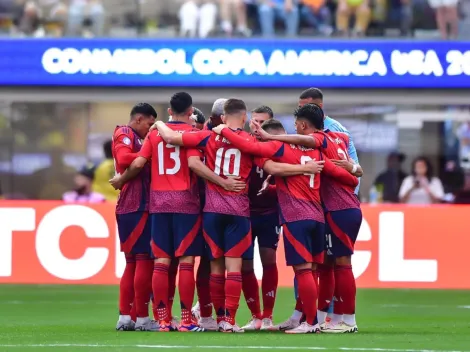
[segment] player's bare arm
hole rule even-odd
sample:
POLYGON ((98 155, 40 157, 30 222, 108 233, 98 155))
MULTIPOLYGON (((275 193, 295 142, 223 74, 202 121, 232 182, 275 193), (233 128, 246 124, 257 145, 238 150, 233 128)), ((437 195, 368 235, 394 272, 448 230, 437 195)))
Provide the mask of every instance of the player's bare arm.
POLYGON ((361 166, 349 160, 331 160, 334 164, 345 169, 355 176, 358 177, 362 177, 363 175, 363 170, 361 166))
POLYGON ((123 185, 129 181, 137 176, 141 171, 147 162, 146 158, 138 156, 131 164, 127 170, 121 175, 117 175, 113 177, 113 178, 109 180, 110 184, 112 185, 114 189, 121 189, 123 185))
POLYGON ((307 173, 312 174, 320 173, 323 169, 325 161, 318 161, 312 160, 307 163, 303 165, 296 165, 285 163, 281 163, 270 160, 268 160, 263 164, 263 169, 269 174, 275 176, 286 177, 291 176, 302 175, 307 173))
POLYGON ((358 185, 359 181, 357 177, 353 175, 349 172, 341 167, 335 165, 330 159, 326 158, 325 157, 325 162, 323 172, 327 175, 331 177, 335 178, 346 185, 355 187, 358 185))
POLYGON ((228 191, 239 192, 245 189, 246 185, 244 182, 239 180, 239 178, 230 178, 225 179, 217 175, 211 170, 202 162, 198 156, 192 156, 188 158, 188 165, 190 169, 200 177, 213 183, 218 185, 228 191))
POLYGON ((162 121, 158 121, 154 124, 158 130, 159 134, 164 140, 166 142, 173 145, 183 146, 183 143, 182 134, 175 131, 174 131, 170 128, 162 121))

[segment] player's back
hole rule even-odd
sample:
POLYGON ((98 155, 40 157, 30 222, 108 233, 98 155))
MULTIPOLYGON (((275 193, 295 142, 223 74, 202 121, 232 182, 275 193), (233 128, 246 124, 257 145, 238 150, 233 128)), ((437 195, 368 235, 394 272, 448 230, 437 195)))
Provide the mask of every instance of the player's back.
MULTIPOLYGON (((242 192, 235 192, 227 191, 223 188, 210 182, 206 183, 206 203, 204 209, 205 212, 209 212, 250 217, 248 190, 248 182, 253 163, 253 158, 251 155, 242 153, 223 137, 212 132, 205 148, 205 157, 206 165, 218 175, 224 178, 231 177, 239 177, 239 180, 247 183, 247 187, 242 192)), ((234 132, 244 137, 254 138, 244 131, 240 129, 234 132)))
MULTIPOLYGON (((261 195, 258 195, 259 190, 262 188, 264 181, 268 178, 268 173, 264 171, 260 166, 254 165, 251 171, 249 189, 250 210, 252 215, 264 215, 273 213, 277 212, 278 206, 277 197, 276 193, 272 192, 267 192, 261 195)), ((270 183, 274 185, 274 180, 272 177, 270 183)))
MULTIPOLYGON (((360 207, 360 202, 354 192, 355 187, 343 183, 332 177, 325 174, 321 174, 322 185, 320 192, 323 204, 327 211, 334 211, 360 207)), ((334 160, 348 160, 350 159, 347 153, 347 146, 349 143, 349 138, 345 133, 333 132, 329 130, 325 130, 324 132, 318 132, 314 134, 323 136, 322 151, 327 158, 334 160)))
MULTIPOLYGON (((121 214, 148 210, 149 200, 150 167, 146 165, 137 177, 131 180, 124 185, 118 197, 116 208, 116 213, 121 214)), ((140 138, 134 130, 128 126, 117 126, 113 134, 112 151, 114 160, 115 170, 116 174, 123 174, 128 166, 121 165, 116 158, 117 150, 124 145, 131 148, 131 153, 138 153, 142 147, 142 142, 140 138)))
MULTIPOLYGON (((200 212, 200 208, 198 187, 196 175, 192 173, 188 166, 188 157, 191 155, 199 155, 194 150, 172 145, 165 142, 156 129, 150 133, 149 138, 152 148, 152 158, 150 196, 150 213, 181 213, 196 214, 200 212)), ((180 133, 190 132, 195 130, 192 126, 183 122, 175 121, 171 121, 166 124, 171 129, 180 133)))
MULTIPOLYGON (((307 174, 287 177, 276 177, 276 186, 280 210, 281 223, 305 220, 312 220, 324 222, 324 218, 320 198, 320 175, 307 174)), ((278 161, 294 164, 304 164, 312 160, 321 160, 321 155, 319 150, 293 145, 284 144, 284 154, 278 161)))

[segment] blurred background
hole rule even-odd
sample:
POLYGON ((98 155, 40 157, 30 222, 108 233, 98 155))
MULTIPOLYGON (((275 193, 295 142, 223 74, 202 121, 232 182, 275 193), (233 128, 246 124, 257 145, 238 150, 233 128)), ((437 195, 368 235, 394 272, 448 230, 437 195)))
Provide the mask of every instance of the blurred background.
MULTIPOLYGON (((423 155, 442 186, 442 202, 465 202, 465 193, 470 187, 467 171, 470 167, 470 101, 466 90, 450 86, 443 80, 455 75, 447 70, 443 77, 435 77, 432 85, 413 89, 390 83, 386 74, 381 81, 370 86, 364 80, 355 88, 354 82, 335 88, 335 81, 324 87, 313 78, 309 85, 284 86, 282 79, 268 87, 255 89, 232 83, 232 78, 227 78, 225 86, 212 87, 202 80, 199 87, 192 82, 191 87, 146 83, 144 87, 132 87, 132 83, 100 88, 92 81, 60 88, 60 80, 48 84, 22 85, 19 80, 13 85, 3 84, 0 88, 0 180, 2 197, 12 199, 61 199, 64 192, 76 188, 75 174, 91 164, 98 166, 106 159, 103 145, 109 140, 116 125, 127 123, 130 110, 136 102, 145 101, 154 105, 160 117, 166 118, 167 103, 172 93, 183 88, 193 95, 196 106, 209 117, 213 101, 218 98, 235 96, 245 99, 250 109, 260 105, 269 105, 292 132, 293 128, 292 114, 301 91, 314 85, 324 91, 325 112, 350 130, 365 174, 362 180, 360 197, 363 202, 394 202, 405 201, 399 194, 402 182, 414 169, 414 159, 423 155)), ((12 49, 6 46, 12 41, 27 40, 28 46, 33 38, 42 43, 47 39, 48 47, 65 40, 68 47, 78 37, 86 38, 91 43, 98 40, 102 48, 108 38, 114 38, 110 45, 122 42, 131 47, 140 41, 155 41, 160 48, 180 37, 188 38, 188 45, 200 38, 218 38, 223 40, 224 47, 230 47, 231 40, 240 45, 268 41, 271 51, 279 44, 282 49, 297 41, 307 50, 309 44, 330 46, 343 38, 342 45, 360 45, 365 42, 379 43, 384 56, 393 46, 411 48, 426 41, 427 47, 438 51, 447 48, 444 54, 437 52, 441 63, 449 62, 449 46, 468 48, 466 41, 470 36, 470 0, 224 0, 68 0, 0 0, 0 28, 2 52, 0 68, 4 73, 14 66, 8 59, 12 49)), ((470 73, 470 51, 462 51, 461 75, 467 80, 470 73)), ((16 58, 27 61, 19 52, 15 52, 16 58)), ((203 46, 206 41, 198 41, 194 46, 203 46)), ((421 69, 421 75, 430 75, 421 69)))

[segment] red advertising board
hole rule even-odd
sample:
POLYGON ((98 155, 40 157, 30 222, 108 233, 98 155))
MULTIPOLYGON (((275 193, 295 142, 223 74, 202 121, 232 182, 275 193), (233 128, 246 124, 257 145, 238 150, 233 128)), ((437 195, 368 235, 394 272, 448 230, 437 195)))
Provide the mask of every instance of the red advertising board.
MULTIPOLYGON (((120 252, 113 204, 93 205, 66 205, 62 202, 46 201, 0 201, 0 283, 30 284, 117 284, 125 264, 123 256, 120 252)), ((470 206, 437 205, 420 207, 397 205, 365 206, 363 208, 364 218, 353 258, 353 265, 358 287, 381 288, 423 288, 446 289, 470 289, 470 277, 467 273, 464 259, 470 246, 470 222, 465 218, 470 212, 470 206)), ((292 286, 292 269, 285 266, 282 238, 278 252, 279 286, 292 286)), ((258 256, 255 261, 257 275, 262 275, 262 267, 258 256)))

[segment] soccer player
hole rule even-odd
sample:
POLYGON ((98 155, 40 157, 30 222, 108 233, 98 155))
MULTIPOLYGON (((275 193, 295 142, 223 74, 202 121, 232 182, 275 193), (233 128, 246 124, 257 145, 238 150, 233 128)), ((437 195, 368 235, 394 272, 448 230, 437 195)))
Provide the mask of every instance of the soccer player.
MULTIPOLYGON (((239 193, 229 192, 212 183, 208 183, 206 190, 206 201, 203 221, 204 237, 211 250, 211 269, 210 286, 211 296, 219 325, 219 331, 228 332, 245 332, 236 323, 236 318, 242 287, 242 279, 241 272, 243 259, 253 260, 253 252, 248 193, 247 189, 239 193)), ((239 177, 241 181, 246 181, 250 175, 253 164, 252 157, 233 147, 229 141, 209 131, 204 131, 179 135, 160 122, 156 122, 157 127, 161 135, 168 143, 203 149, 205 153, 206 165, 217 174, 226 177, 239 177)), ((224 106, 224 119, 227 125, 234 130, 234 134, 241 135, 243 140, 256 140, 242 129, 246 120, 246 106, 243 101, 235 99, 228 99, 224 106)), ((311 165, 302 171, 311 170, 311 165)))
MULTIPOLYGON (((332 282, 322 292, 323 296, 319 300, 319 305, 324 301, 323 309, 318 310, 318 318, 324 332, 333 333, 346 333, 357 332, 357 327, 355 319, 355 302, 356 288, 351 263, 351 257, 356 239, 362 222, 362 214, 359 201, 352 187, 324 174, 321 179, 322 184, 321 191, 322 202, 325 209, 327 254, 330 259, 326 263, 334 263, 334 276, 332 282), (333 293, 335 298, 333 319, 329 322, 325 323, 328 305, 333 299, 333 293)), ((263 139, 281 141, 287 143, 300 144, 307 147, 320 148, 328 158, 350 162, 346 150, 349 141, 347 135, 324 130, 320 120, 312 126, 303 126, 308 130, 300 135, 269 135, 262 131, 258 132, 263 139)), ((322 109, 315 104, 308 104, 303 106, 304 111, 313 117, 322 113, 322 109)), ((362 176, 362 168, 355 163, 348 172, 357 176, 362 176)))
MULTIPOLYGON (((306 320, 296 328, 286 331, 293 334, 302 333, 320 332, 320 328, 316 320, 317 311, 316 307, 317 295, 317 289, 313 272, 316 267, 314 257, 324 251, 324 217, 319 192, 320 180, 318 176, 309 174, 276 179, 276 186, 279 202, 281 222, 283 226, 284 239, 287 265, 293 266, 299 288, 299 292, 306 320)), ((251 142, 237 135, 222 124, 213 130, 229 140, 235 146, 244 152, 250 153, 262 157, 268 157, 284 162, 302 164, 322 157, 319 150, 275 141, 264 143, 251 142)), ((323 124, 323 113, 319 107, 312 116, 310 106, 300 108, 295 112, 297 133, 309 134, 317 123, 323 124)), ((357 178, 345 170, 336 166, 326 158, 323 172, 345 183, 355 187, 358 182, 357 178)), ((281 123, 279 129, 284 130, 281 123)))
MULTIPOLYGON (((150 205, 149 209, 152 225, 152 239, 151 243, 153 254, 156 258, 152 280, 154 300, 157 305, 160 332, 173 330, 171 323, 172 319, 169 308, 169 277, 168 273, 172 257, 179 258, 179 280, 178 284, 181 307, 181 322, 177 330, 187 332, 195 332, 206 331, 193 322, 190 309, 193 301, 195 288, 194 273, 194 258, 202 254, 202 235, 200 231, 201 225, 198 185, 195 175, 191 170, 200 176, 209 179, 223 189, 240 190, 245 188, 245 183, 230 179, 224 179, 210 171, 200 160, 201 154, 196 150, 190 150, 166 143, 155 129, 146 139, 139 156, 116 183, 123 183, 139 174, 149 159, 152 163, 150 199, 150 205)), ((172 119, 167 125, 169 129, 179 135, 183 135, 195 130, 192 126, 191 117, 193 113, 192 98, 188 93, 181 92, 173 95, 170 102, 170 107, 168 111, 172 119)))
POLYGON ((217 125, 222 124, 222 117, 224 110, 224 105, 228 99, 224 98, 218 98, 214 103, 211 111, 211 115, 206 123, 203 129, 210 130, 214 127, 219 126, 217 125))
MULTIPOLYGON (((121 244, 121 250, 126 256, 126 266, 120 282, 119 307, 120 315, 115 330, 134 330, 134 323, 131 318, 131 308, 133 304, 137 315, 135 330, 146 331, 156 331, 157 325, 148 318, 148 303, 150 299, 151 289, 150 285, 152 274, 153 262, 150 256, 151 252, 150 245, 150 222, 148 218, 148 201, 150 176, 148 167, 140 175, 123 186, 117 202, 116 211, 117 222, 121 244)), ((112 157, 114 158, 116 173, 123 173, 136 158, 142 146, 142 142, 157 117, 155 109, 147 103, 140 103, 133 107, 130 114, 130 120, 127 125, 116 127, 112 142, 112 157)))
MULTIPOLYGON (((264 182, 269 179, 269 174, 261 167, 255 165, 251 171, 249 191, 250 207, 250 215, 252 230, 253 242, 257 237, 261 261, 263 268, 262 285, 263 312, 261 313, 258 281, 255 274, 254 269, 253 260, 246 260, 243 262, 242 275, 242 286, 245 299, 253 317, 242 329, 247 330, 267 330, 272 327, 272 316, 278 284, 278 273, 276 259, 276 251, 279 238, 279 217, 277 209, 277 196, 275 192, 266 192, 259 194, 260 189, 262 189, 264 182)), ((255 127, 253 121, 260 125, 267 121, 273 119, 274 115, 272 109, 267 106, 260 106, 252 111, 250 124, 250 128, 254 133, 255 127)), ((269 132, 276 132, 276 129, 270 129, 269 132)))

